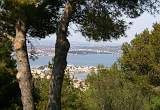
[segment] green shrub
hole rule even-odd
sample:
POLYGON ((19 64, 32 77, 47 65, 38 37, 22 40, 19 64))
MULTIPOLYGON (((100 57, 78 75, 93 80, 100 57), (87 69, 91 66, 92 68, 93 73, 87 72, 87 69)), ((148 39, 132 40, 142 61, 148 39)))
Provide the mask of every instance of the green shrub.
POLYGON ((140 88, 138 86, 127 80, 126 80, 122 74, 120 74, 118 69, 102 70, 99 67, 98 73, 92 73, 92 74, 88 76, 87 80, 89 87, 89 88, 86 92, 87 96, 86 96, 88 101, 88 98, 90 101, 88 105, 88 110, 144 110, 144 108, 143 107, 145 98, 142 93, 140 88))
MULTIPOLYGON (((83 104, 82 102, 84 101, 81 101, 81 93, 82 93, 79 89, 75 88, 74 87, 73 82, 69 77, 69 75, 65 75, 65 76, 62 89, 62 106, 63 110, 84 110, 86 109, 82 109, 85 107, 81 105, 83 104)), ((49 90, 49 84, 50 80, 44 79, 34 79, 34 88, 35 86, 34 90, 35 104, 37 110, 45 110, 47 107, 48 98, 49 90)))

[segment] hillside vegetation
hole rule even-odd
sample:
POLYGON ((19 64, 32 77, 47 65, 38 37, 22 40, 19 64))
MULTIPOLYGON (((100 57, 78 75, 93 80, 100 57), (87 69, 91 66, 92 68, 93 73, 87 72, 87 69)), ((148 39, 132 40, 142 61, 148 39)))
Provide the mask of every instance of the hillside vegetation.
MULTIPOLYGON (((62 99, 62 106, 63 110, 160 110, 160 24, 153 24, 153 31, 145 30, 139 34, 134 37, 136 38, 132 40, 131 43, 127 43, 123 44, 122 49, 122 55, 117 62, 114 63, 111 68, 104 68, 103 65, 99 65, 97 73, 93 72, 88 75, 85 81, 87 88, 84 92, 79 88, 75 88, 72 79, 67 75, 64 80, 61 99, 62 99)), ((1 58, 0 67, 0 85, 0 99, 4 99, 3 102, 0 100, 0 109, 9 110, 21 110, 22 106, 19 97, 19 89, 15 77, 14 72, 16 72, 16 67, 15 63, 13 59, 10 55, 12 51, 9 46, 9 43, 3 45, 3 42, 9 42, 5 39, 1 39, 0 46, 4 48, 0 48, 0 54, 1 58)), ((34 91, 35 105, 37 110, 45 110, 47 106, 49 90, 48 88, 49 80, 45 79, 34 79, 34 91)))

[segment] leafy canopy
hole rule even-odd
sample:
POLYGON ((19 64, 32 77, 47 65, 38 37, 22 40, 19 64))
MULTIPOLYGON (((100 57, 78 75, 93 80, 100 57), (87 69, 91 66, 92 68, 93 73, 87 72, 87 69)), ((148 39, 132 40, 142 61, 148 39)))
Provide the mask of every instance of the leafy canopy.
POLYGON ((13 36, 15 35, 15 25, 18 19, 22 20, 24 23, 26 28, 26 32, 28 36, 37 37, 44 37, 49 34, 54 33, 55 31, 56 26, 57 18, 56 14, 58 13, 58 8, 56 8, 60 5, 60 1, 54 1, 52 2, 48 0, 43 0, 45 1, 40 2, 37 0, 2 0, 0 3, 0 34, 2 35, 4 32, 9 34, 13 36))
MULTIPOLYGON (((79 29, 82 33, 82 34, 90 39, 97 40, 95 41, 101 40, 106 41, 104 40, 109 40, 113 38, 117 39, 118 38, 124 36, 125 36, 125 30, 127 29, 127 25, 125 21, 124 21, 122 17, 127 17, 134 18, 140 16, 144 11, 148 11, 152 13, 154 12, 156 13, 158 9, 157 7, 160 5, 160 1, 154 0, 81 0, 83 1, 79 1, 73 17, 72 18, 72 22, 79 24, 79 29)), ((75 2, 77 1, 71 0, 69 1, 71 2, 75 2)))
POLYGON ((157 23, 153 25, 153 29, 150 33, 147 29, 145 30, 141 33, 137 35, 136 34, 136 38, 132 40, 130 44, 127 43, 122 46, 123 55, 122 56, 120 60, 121 66, 123 70, 124 71, 128 73, 130 73, 130 72, 134 74, 145 75, 149 78, 151 84, 158 86, 160 85, 160 68, 159 70, 160 62, 160 44, 159 46, 160 40, 160 24, 157 24, 157 23))
POLYGON ((127 25, 126 22, 121 18, 124 16, 134 18, 141 15, 144 11, 148 11, 152 13, 156 13, 158 9, 159 3, 160 5, 159 1, 155 0, 99 0, 59 0, 55 1, 49 0, 44 0, 40 1, 36 0, 1 0, 0 5, 0 33, 6 32, 12 35, 14 35, 14 26, 18 18, 22 19, 25 23, 28 35, 34 37, 44 37, 49 34, 54 33, 55 33, 57 25, 57 22, 61 19, 59 19, 62 13, 62 11, 64 4, 68 2, 71 3, 74 8, 73 16, 71 17, 70 22, 72 22, 76 24, 78 24, 79 29, 82 33, 83 35, 89 39, 98 41, 101 40, 105 41, 114 38, 116 39, 120 37, 125 36, 125 30, 127 29, 127 25))

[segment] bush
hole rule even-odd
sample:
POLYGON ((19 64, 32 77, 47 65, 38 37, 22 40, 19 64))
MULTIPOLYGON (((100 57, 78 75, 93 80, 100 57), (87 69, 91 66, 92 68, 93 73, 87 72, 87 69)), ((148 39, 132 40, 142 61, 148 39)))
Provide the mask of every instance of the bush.
POLYGON ((123 74, 117 69, 113 68, 109 69, 102 69, 102 71, 99 67, 98 73, 92 73, 92 74, 88 76, 87 81, 89 88, 86 92, 86 100, 90 100, 91 101, 86 101, 88 106, 88 110, 145 110, 145 103, 146 99, 142 92, 140 87, 126 79, 125 78, 123 74))
MULTIPOLYGON (((65 75, 62 89, 62 97, 61 95, 62 99, 61 98, 62 102, 62 109, 65 110, 84 110, 86 109, 82 109, 85 107, 81 105, 83 104, 82 102, 84 101, 81 101, 81 96, 82 92, 79 89, 75 88, 74 87, 72 79, 70 79, 69 75, 65 75)), ((50 80, 44 79, 34 79, 34 84, 35 88, 34 91, 35 103, 36 101, 35 105, 37 110, 45 110, 47 107, 48 98, 49 90, 49 84, 50 80)))

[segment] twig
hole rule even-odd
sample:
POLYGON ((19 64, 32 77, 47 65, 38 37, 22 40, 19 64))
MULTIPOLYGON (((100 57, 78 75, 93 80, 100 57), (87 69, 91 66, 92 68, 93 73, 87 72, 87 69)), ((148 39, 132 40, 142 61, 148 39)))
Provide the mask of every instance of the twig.
POLYGON ((14 38, 10 35, 6 33, 3 33, 3 35, 7 37, 9 40, 13 42, 14 40, 14 38))

